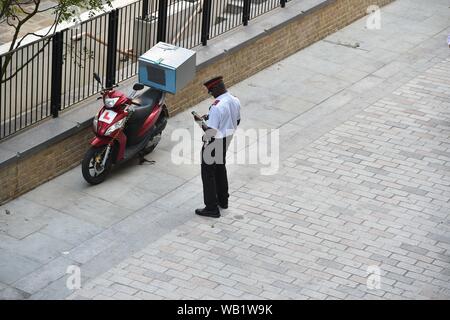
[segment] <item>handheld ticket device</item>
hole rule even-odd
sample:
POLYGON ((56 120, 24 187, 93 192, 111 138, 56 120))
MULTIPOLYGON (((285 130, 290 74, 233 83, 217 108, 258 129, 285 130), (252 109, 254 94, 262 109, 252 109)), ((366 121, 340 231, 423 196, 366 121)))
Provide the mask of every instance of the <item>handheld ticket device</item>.
POLYGON ((204 118, 197 113, 196 111, 192 111, 191 113, 194 117, 195 121, 201 121, 200 127, 204 127, 203 126, 207 127, 207 125, 204 118))
POLYGON ((198 120, 202 120, 202 117, 195 111, 193 111, 191 112, 195 119, 198 120))

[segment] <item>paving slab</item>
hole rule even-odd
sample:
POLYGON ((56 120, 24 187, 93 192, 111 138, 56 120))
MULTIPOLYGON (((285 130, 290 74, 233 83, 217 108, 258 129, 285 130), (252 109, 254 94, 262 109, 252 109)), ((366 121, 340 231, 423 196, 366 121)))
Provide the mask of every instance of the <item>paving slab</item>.
POLYGON ((22 197, 20 200, 14 200, 5 205, 2 206, 0 212, 0 230, 1 234, 5 234, 18 240, 23 239, 45 227, 47 223, 60 214, 56 211, 50 208, 22 197))
MULTIPOLYGON (((25 276, 31 272, 37 269, 41 264, 33 260, 22 256, 4 249, 0 249, 0 257, 1 255, 0 264, 0 281, 5 284, 10 285, 19 279, 25 276)), ((3 290, 7 290, 7 288, 3 290)))

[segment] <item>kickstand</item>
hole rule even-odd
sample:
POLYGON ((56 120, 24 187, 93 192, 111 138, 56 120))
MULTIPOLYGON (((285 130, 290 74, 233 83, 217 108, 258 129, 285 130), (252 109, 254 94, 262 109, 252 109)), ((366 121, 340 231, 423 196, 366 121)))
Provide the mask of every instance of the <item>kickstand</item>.
POLYGON ((140 156, 139 159, 139 165, 141 165, 145 163, 154 164, 155 164, 155 161, 153 160, 149 160, 145 159, 145 157, 144 156, 140 156))

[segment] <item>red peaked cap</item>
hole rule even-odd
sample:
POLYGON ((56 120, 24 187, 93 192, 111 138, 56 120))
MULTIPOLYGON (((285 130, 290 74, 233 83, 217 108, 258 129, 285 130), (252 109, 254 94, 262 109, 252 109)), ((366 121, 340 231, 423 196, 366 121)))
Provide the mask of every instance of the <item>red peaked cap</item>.
POLYGON ((223 81, 223 76, 219 76, 214 78, 213 78, 205 82, 203 85, 206 86, 207 89, 210 90, 223 81))

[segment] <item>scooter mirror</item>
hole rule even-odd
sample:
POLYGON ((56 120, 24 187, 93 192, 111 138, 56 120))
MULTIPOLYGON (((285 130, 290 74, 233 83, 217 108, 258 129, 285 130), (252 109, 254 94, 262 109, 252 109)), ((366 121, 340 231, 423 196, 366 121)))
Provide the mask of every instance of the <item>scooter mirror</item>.
POLYGON ((144 85, 140 83, 137 83, 133 85, 133 90, 138 91, 144 89, 144 85))
POLYGON ((95 80, 100 84, 102 84, 101 80, 98 74, 94 72, 93 75, 95 80))

